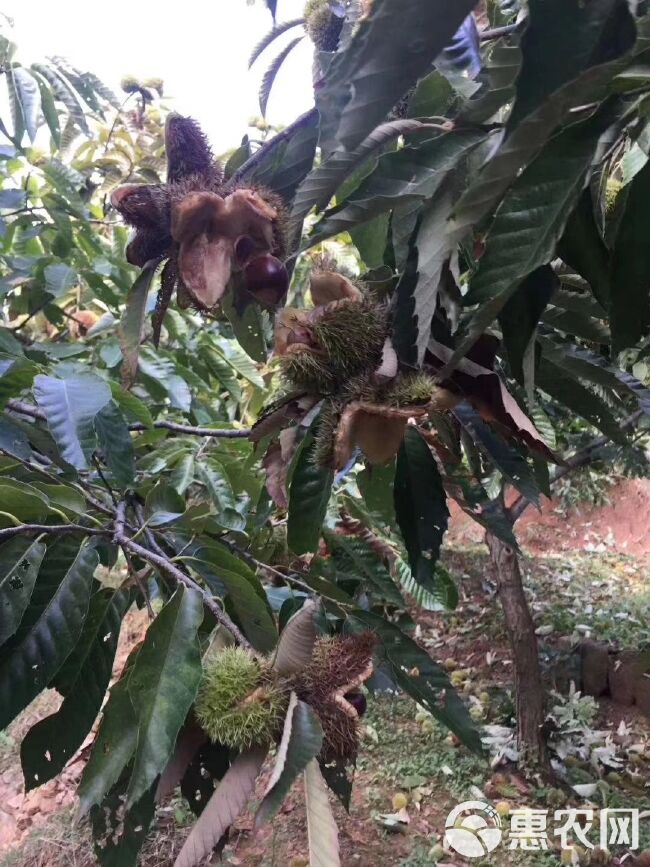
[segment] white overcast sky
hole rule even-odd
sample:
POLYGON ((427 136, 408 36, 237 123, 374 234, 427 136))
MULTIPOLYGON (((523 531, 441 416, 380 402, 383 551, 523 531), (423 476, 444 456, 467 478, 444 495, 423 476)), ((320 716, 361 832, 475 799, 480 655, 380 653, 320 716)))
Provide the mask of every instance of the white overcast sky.
MULTIPOLYGON (((272 26, 271 16, 262 0, 249 7, 245 0, 119 0, 98 3, 91 0, 0 0, 0 11, 14 20, 13 39, 19 45, 19 59, 27 64, 58 53, 76 66, 93 72, 116 90, 123 75, 163 78, 166 101, 175 111, 195 117, 207 132, 216 154, 238 145, 250 117, 259 115, 257 93, 262 75, 271 59, 299 30, 293 31, 269 49, 249 72, 246 65, 252 48, 272 26)), ((311 44, 306 38, 286 61, 276 81, 268 107, 268 120, 286 125, 311 106, 311 44)), ((278 22, 301 16, 305 0, 278 0, 278 22)))

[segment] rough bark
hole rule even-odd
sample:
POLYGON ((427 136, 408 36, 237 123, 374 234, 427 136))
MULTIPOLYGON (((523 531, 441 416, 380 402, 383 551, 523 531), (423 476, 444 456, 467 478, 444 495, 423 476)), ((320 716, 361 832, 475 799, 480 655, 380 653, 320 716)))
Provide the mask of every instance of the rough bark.
POLYGON ((550 775, 550 766, 544 729, 545 712, 544 707, 544 695, 535 628, 524 591, 518 555, 500 539, 488 533, 486 539, 489 548, 497 586, 497 593, 502 606, 513 655, 513 667, 516 698, 517 738, 520 755, 520 769, 550 775))

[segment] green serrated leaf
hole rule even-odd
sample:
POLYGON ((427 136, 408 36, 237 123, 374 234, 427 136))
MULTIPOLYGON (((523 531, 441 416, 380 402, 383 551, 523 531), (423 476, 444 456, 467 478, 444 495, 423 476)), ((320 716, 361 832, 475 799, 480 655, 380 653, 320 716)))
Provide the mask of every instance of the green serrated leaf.
POLYGON ((650 190, 650 162, 636 176, 630 186, 623 214, 620 221, 613 252, 612 272, 611 323, 613 342, 616 351, 635 345, 650 327, 650 256, 647 243, 648 205, 650 190))
POLYGON ((395 460, 381 465, 368 465, 357 477, 357 483, 368 510, 373 517, 378 517, 380 521, 390 527, 395 524, 394 499, 393 493, 395 473, 395 460))
POLYGON ((237 508, 237 502, 230 482, 221 464, 213 458, 197 464, 198 477, 205 483, 209 495, 217 511, 216 519, 223 527, 233 530, 243 530, 246 524, 245 518, 241 515, 237 508))
POLYGON ((26 68, 19 66, 13 66, 10 71, 16 96, 20 109, 24 126, 31 142, 35 140, 39 123, 41 103, 40 90, 34 77, 26 68))
POLYGON ((400 607, 404 607, 404 601, 398 589, 393 581, 389 570, 385 564, 373 550, 369 544, 361 538, 333 533, 329 531, 324 531, 324 537, 332 556, 333 564, 338 574, 354 576, 355 579, 364 581, 366 587, 376 599, 400 607))
POLYGON ((45 284, 46 290, 57 299, 61 297, 78 284, 79 280, 78 276, 75 270, 65 263, 61 262, 48 265, 44 270, 45 284))
POLYGON ((127 809, 124 804, 128 776, 124 775, 107 795, 101 806, 92 808, 91 816, 95 853, 101 867, 136 867, 138 854, 145 841, 147 832, 155 814, 154 785, 136 803, 127 809))
POLYGON ((558 252, 561 258, 587 280, 596 299, 606 309, 609 305, 611 294, 610 274, 611 266, 611 256, 598 227, 591 191, 588 187, 580 198, 577 206, 567 222, 564 233, 558 244, 558 252))
POLYGON ((324 209, 334 194, 343 184, 361 166, 401 135, 422 128, 421 122, 410 119, 392 121, 378 126, 353 152, 335 151, 328 159, 312 170, 301 184, 296 193, 291 218, 296 227, 300 225, 313 206, 318 210, 324 209))
POLYGON ((465 403, 461 403, 454 409, 454 414, 463 426, 471 435, 474 442, 499 471, 526 499, 539 507, 539 491, 532 471, 523 456, 509 446, 481 419, 479 415, 472 407, 465 403))
POLYGON ((571 370, 557 365, 547 358, 543 358, 538 368, 537 375, 537 385, 553 398, 591 424, 615 442, 623 444, 626 440, 619 423, 604 400, 587 388, 571 370))
POLYGON ((15 633, 29 602, 46 548, 41 542, 17 537, 0 546, 0 646, 15 633))
POLYGON ((301 35, 292 39, 279 53, 270 64, 263 77, 260 89, 259 100, 261 113, 263 117, 265 116, 269 97, 276 77, 282 65, 291 52, 303 39, 305 35, 301 35))
POLYGON ((169 760, 178 734, 197 692, 201 674, 201 658, 197 633, 203 619, 203 599, 197 591, 180 586, 149 627, 129 678, 128 689, 138 724, 138 740, 126 800, 127 809, 135 804, 152 785, 169 760))
POLYGON ((470 717, 467 709, 453 688, 445 671, 421 648, 395 625, 388 622, 378 615, 357 609, 347 620, 355 631, 371 628, 377 636, 379 643, 376 653, 379 660, 387 666, 391 676, 400 688, 425 708, 444 725, 457 735, 461 742, 477 753, 482 754, 481 738, 470 717))
POLYGON ((0 450, 12 456, 25 460, 30 460, 32 456, 32 452, 26 434, 8 418, 0 417, 0 450))
POLYGON ((46 520, 50 512, 50 501, 42 491, 30 484, 11 478, 0 478, 0 513, 0 524, 5 527, 9 523, 41 523, 46 520), (13 517, 13 522, 8 516, 13 517))
POLYGON ((118 384, 114 382, 109 382, 113 398, 117 403, 125 415, 142 424, 149 428, 153 428, 153 418, 149 409, 144 402, 137 397, 131 392, 125 390, 118 384))
MULTIPOLYGON (((315 109, 302 116, 301 120, 288 139, 278 137, 278 145, 269 147, 264 158, 249 171, 234 175, 238 181, 244 180, 265 186, 280 195, 289 208, 297 188, 312 167, 318 138, 318 116, 315 109)), ((247 352, 257 360, 257 356, 240 340, 247 352)))
POLYGON ((99 445, 103 452, 112 476, 119 486, 126 487, 133 482, 135 473, 135 466, 133 442, 127 425, 116 403, 111 400, 97 414, 94 419, 94 423, 99 445))
POLYGON ((628 4, 623 0, 600 0, 587 4, 562 0, 530 0, 528 22, 520 43, 524 60, 517 80, 515 102, 507 127, 513 129, 564 84, 574 79, 587 68, 612 59, 612 54, 620 53, 632 47, 635 37, 635 26, 628 4))
MULTIPOLYGON (((64 701, 58 711, 37 723, 28 731, 21 745, 21 759, 26 791, 41 785, 58 774, 83 743, 100 710, 110 678, 122 620, 130 600, 127 591, 99 590, 91 599, 89 611, 79 643, 65 664, 67 682, 64 701)), ((60 689, 61 672, 56 678, 60 689)))
POLYGON ((404 540, 413 574, 416 581, 427 589, 433 590, 432 578, 449 517, 442 481, 430 449, 415 427, 408 425, 397 459, 394 491, 395 513, 404 540))
POLYGON ((323 731, 317 716, 310 706, 297 699, 296 693, 292 692, 286 716, 283 734, 278 749, 275 765, 264 796, 255 817, 255 828, 258 829, 276 815, 296 778, 319 753, 323 742, 323 731))
POLYGON ((406 5, 398 0, 384 0, 373 7, 372 14, 360 21, 349 44, 335 55, 317 95, 317 104, 321 117, 321 145, 326 155, 339 146, 351 152, 385 118, 389 111, 419 78, 430 71, 433 62, 448 43, 473 5, 471 0, 414 0, 406 5))
POLYGON ((138 734, 138 725, 134 709, 129 696, 128 683, 134 662, 140 649, 140 644, 131 652, 120 679, 111 687, 108 700, 103 709, 101 723, 90 755, 82 774, 78 792, 81 815, 85 815, 92 807, 101 803, 113 786, 117 783, 135 751, 138 734))
POLYGON ((222 566, 210 558, 211 549, 201 546, 192 557, 184 557, 192 568, 196 570, 216 594, 228 597, 244 633, 255 649, 268 654, 277 644, 277 629, 263 588, 257 576, 248 576, 240 569, 233 571, 222 566))
POLYGON ((534 341, 540 317, 559 285, 559 280, 550 265, 544 265, 531 273, 519 286, 499 314, 500 323, 511 372, 520 384, 525 384, 524 361, 528 353, 533 351, 534 341))
POLYGON ((0 357, 0 409, 5 407, 9 399, 18 397, 25 389, 30 387, 39 368, 32 362, 24 358, 4 358, 0 357))
POLYGON ((447 133, 419 147, 408 146, 382 156, 379 160, 376 168, 346 199, 324 214, 322 219, 315 227, 306 244, 310 246, 327 238, 365 223, 371 219, 396 207, 415 202, 420 203, 432 198, 451 170, 455 168, 463 157, 485 139, 484 132, 460 131, 447 133))
POLYGON ((597 155, 599 138, 611 124, 616 123, 616 112, 624 109, 617 103, 608 106, 584 123, 570 127, 551 141, 536 160, 519 176, 503 199, 489 232, 486 249, 464 301, 466 305, 480 304, 467 328, 467 336, 462 340, 442 374, 446 376, 498 315, 524 278, 537 268, 551 261, 555 254, 556 245, 588 179, 592 164, 597 155))
POLYGON ((314 456, 315 447, 313 435, 309 432, 303 441, 295 463, 289 491, 289 505, 287 535, 288 546, 297 554, 313 552, 317 549, 334 479, 333 470, 318 465, 314 456))
POLYGON ((79 638, 88 609, 93 574, 98 563, 97 551, 85 544, 80 550, 74 562, 62 579, 54 594, 38 619, 0 665, 0 729, 5 728, 24 707, 48 684, 64 662, 79 638))
POLYGON ((96 416, 111 400, 111 391, 106 382, 94 374, 85 372, 65 379, 57 379, 51 376, 37 375, 34 381, 34 395, 37 403, 45 413, 48 426, 60 450, 62 457, 70 464, 78 469, 87 469, 90 455, 95 446, 96 438, 93 423, 96 416))
POLYGON ((137 373, 139 350, 146 316, 148 296, 158 267, 158 261, 154 260, 145 265, 133 284, 129 292, 124 313, 120 325, 120 342, 123 356, 122 373, 123 383, 127 389, 133 382, 137 373))

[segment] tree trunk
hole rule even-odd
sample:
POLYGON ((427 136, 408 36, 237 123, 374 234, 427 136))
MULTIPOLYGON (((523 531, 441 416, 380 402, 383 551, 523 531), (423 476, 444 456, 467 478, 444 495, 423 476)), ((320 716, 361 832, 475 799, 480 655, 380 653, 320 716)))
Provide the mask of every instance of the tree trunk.
POLYGON ((532 618, 524 591, 518 556, 515 551, 489 532, 486 537, 496 578, 498 596, 502 606, 513 655, 514 682, 516 697, 517 738, 520 757, 519 764, 523 771, 537 771, 550 776, 550 766, 544 730, 545 709, 537 639, 532 618))

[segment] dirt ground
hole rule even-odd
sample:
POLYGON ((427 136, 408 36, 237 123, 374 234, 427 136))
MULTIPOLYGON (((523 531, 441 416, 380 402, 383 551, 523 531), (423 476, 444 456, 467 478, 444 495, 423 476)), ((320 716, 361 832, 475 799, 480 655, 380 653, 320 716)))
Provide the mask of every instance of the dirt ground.
MULTIPOLYGON (((505 800, 513 807, 550 805, 559 797, 575 807, 585 804, 567 785, 560 791, 525 782, 508 762, 493 766, 468 752, 430 719, 424 719, 410 699, 383 697, 372 701, 364 722, 362 751, 358 766, 350 816, 335 805, 341 833, 341 863, 347 867, 421 867, 437 863, 446 867, 461 867, 468 862, 444 856, 436 849, 444 832, 444 820, 452 806, 479 793, 496 802, 505 800), (408 804, 396 822, 393 798, 404 794, 408 804)), ((586 632, 610 641, 611 635, 598 636, 603 624, 620 623, 615 639, 637 646, 650 627, 650 529, 650 482, 625 481, 609 493, 611 504, 597 509, 590 506, 565 514, 547 503, 540 514, 530 508, 518 533, 527 551, 524 566, 531 604, 546 658, 586 632)), ((482 708, 479 725, 502 724, 509 714, 512 663, 483 548, 466 546, 481 539, 461 515, 455 514, 444 561, 459 584, 462 602, 456 612, 418 612, 417 637, 436 659, 458 668, 458 688, 471 707, 482 708)), ((39 697, 0 739, 0 867, 89 867, 94 863, 87 828, 74 822, 75 790, 88 750, 84 746, 58 779, 24 795, 18 742, 31 725, 56 709, 60 700, 53 690, 39 697)), ((650 809, 650 720, 602 700, 594 727, 604 732, 625 757, 621 772, 613 775, 603 768, 598 771, 607 793, 595 806, 630 802, 650 809)), ((254 836, 250 816, 244 816, 236 825, 224 854, 224 863, 246 867, 304 867, 309 863, 302 790, 295 786, 277 820, 254 836)), ((142 867, 170 867, 193 821, 185 801, 176 795, 158 810, 155 827, 141 858, 142 867)), ((116 663, 119 672, 129 650, 147 626, 146 612, 130 612, 122 633, 116 663)), ((557 851, 520 857, 508 852, 491 856, 482 867, 516 864, 545 867, 561 862, 557 851)), ((589 775, 589 760, 575 770, 589 775)), ((650 847, 650 826, 643 845, 650 847)))
MULTIPOLYGON (((637 557, 650 557, 650 479, 622 479, 607 492, 608 505, 596 506, 583 503, 567 510, 554 501, 542 498, 541 514, 530 505, 517 524, 517 536, 523 546, 533 554, 583 550, 588 552, 608 550, 637 557)), ((450 502, 451 520, 450 540, 460 544, 480 543, 483 537, 484 530, 454 503, 450 502)))

